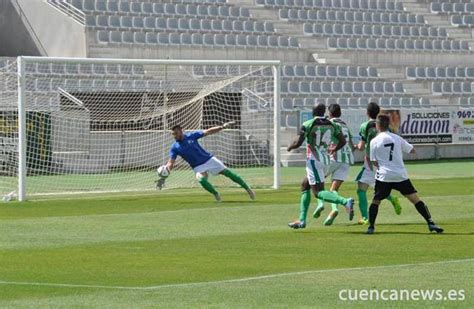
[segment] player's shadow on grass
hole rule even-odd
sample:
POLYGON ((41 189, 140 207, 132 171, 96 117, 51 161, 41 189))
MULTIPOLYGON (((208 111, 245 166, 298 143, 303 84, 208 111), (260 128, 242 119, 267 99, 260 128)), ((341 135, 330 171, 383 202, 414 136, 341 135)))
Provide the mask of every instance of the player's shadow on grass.
MULTIPOLYGON (((379 234, 380 235, 432 235, 451 236, 470 235, 474 235, 474 232, 467 232, 463 233, 455 232, 456 233, 452 232, 451 233, 448 231, 441 234, 437 234, 433 232, 431 233, 427 231, 426 232, 410 231, 377 231, 376 229, 375 235, 379 234)), ((334 233, 347 234, 360 235, 364 235, 365 233, 365 229, 364 229, 360 231, 334 231, 334 233)), ((316 234, 320 233, 320 230, 301 230, 296 233, 300 234, 316 234)))
MULTIPOLYGON (((447 236, 474 235, 474 232, 453 232, 445 231, 444 233, 438 234, 433 232, 423 231, 379 231, 376 229, 375 235, 379 234, 380 235, 430 235, 447 236)), ((361 231, 349 231, 343 232, 341 233, 350 234, 364 234, 365 230, 361 231)))
POLYGON ((250 201, 240 200, 228 200, 224 201, 224 200, 217 204, 217 205, 234 204, 256 204, 259 202, 248 200, 250 201))

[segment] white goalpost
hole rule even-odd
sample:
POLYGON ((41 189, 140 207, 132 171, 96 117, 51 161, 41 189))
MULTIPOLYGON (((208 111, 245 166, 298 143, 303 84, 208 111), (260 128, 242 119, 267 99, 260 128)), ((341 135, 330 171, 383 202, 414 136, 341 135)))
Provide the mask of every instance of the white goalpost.
MULTIPOLYGON (((0 63, 0 193, 6 201, 15 196, 21 201, 33 196, 136 191, 141 192, 155 190, 156 168, 166 162, 173 139, 170 133, 171 127, 178 124, 188 131, 200 130, 235 120, 236 125, 218 134, 200 140, 203 146, 224 162, 230 168, 234 169, 254 187, 280 187, 280 61, 155 60, 20 57, 0 63)), ((177 160, 177 167, 167 181, 166 188, 188 188, 198 186, 191 170, 183 161, 177 160)), ((224 176, 211 180, 218 186, 234 186, 224 176)))

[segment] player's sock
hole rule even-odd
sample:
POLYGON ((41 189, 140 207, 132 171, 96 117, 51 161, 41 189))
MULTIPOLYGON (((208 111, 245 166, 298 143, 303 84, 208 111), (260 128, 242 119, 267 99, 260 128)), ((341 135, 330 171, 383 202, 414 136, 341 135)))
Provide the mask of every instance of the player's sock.
POLYGON ((317 200, 317 206, 314 212, 313 213, 313 218, 319 218, 321 213, 324 209, 324 204, 322 200, 318 199, 317 200))
POLYGON ((243 188, 246 190, 249 190, 250 188, 244 180, 236 173, 229 169, 226 169, 223 171, 223 175, 227 177, 233 181, 234 182, 238 184, 243 188))
POLYGON ((376 219, 378 213, 379 205, 373 204, 371 204, 369 210, 369 226, 370 228, 374 228, 375 223, 376 219))
MULTIPOLYGON (((337 213, 338 209, 337 204, 333 203, 331 203, 331 207, 332 211, 336 211, 337 213)), ((331 191, 334 192, 335 194, 339 194, 338 193, 337 191, 331 191)))
POLYGON ((359 201, 359 207, 361 214, 362 217, 366 219, 368 218, 367 211, 368 203, 367 196, 367 192, 363 190, 357 189, 357 193, 359 201))
POLYGON ((400 215, 402 210, 401 207, 400 203, 397 197, 395 196, 389 195, 386 199, 390 201, 390 202, 394 208, 396 214, 399 215, 400 215))
POLYGON ((336 193, 331 191, 319 191, 316 197, 326 202, 334 203, 336 204, 343 205, 347 204, 348 200, 345 198, 340 196, 336 193))
POLYGON ((311 194, 309 190, 307 190, 301 192, 300 205, 300 214, 299 221, 301 222, 305 222, 306 220, 308 210, 310 205, 311 199, 311 194))
POLYGON ((434 223, 431 217, 429 210, 426 205, 423 201, 419 201, 415 206, 417 210, 426 221, 429 224, 434 224, 434 223))
POLYGON ((199 182, 204 189, 214 195, 218 194, 218 193, 213 186, 208 180, 206 177, 201 177, 199 181, 199 182))

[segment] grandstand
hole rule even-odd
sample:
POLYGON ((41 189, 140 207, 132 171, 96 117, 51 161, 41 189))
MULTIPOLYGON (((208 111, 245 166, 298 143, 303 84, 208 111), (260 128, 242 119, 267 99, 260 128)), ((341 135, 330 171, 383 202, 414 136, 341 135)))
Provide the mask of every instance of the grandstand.
MULTIPOLYGON (((464 0, 266 0, 163 0, 49 0, 45 1, 1 0, 3 23, 18 26, 18 37, 12 38, 4 30, 0 37, 6 43, 0 50, 3 56, 30 55, 104 58, 162 59, 209 59, 262 60, 273 59, 282 61, 281 102, 282 144, 286 144, 300 121, 300 110, 308 110, 318 102, 330 103, 337 102, 344 108, 361 109, 370 101, 375 101, 387 108, 420 108, 436 106, 474 106, 474 29, 474 2, 464 0)), ((26 68, 36 79, 29 79, 27 90, 43 93, 70 86, 91 91, 105 87, 117 89, 150 89, 156 86, 156 81, 150 78, 141 66, 124 67, 109 65, 96 65, 84 68, 79 65, 71 67, 51 64, 26 68)), ((193 74, 209 77, 226 74, 210 68, 193 74)), ((45 102, 39 95, 37 104, 55 104, 52 100, 45 102)), ((12 59, 5 58, 0 61, 0 66, 7 66, 12 59)))
MULTIPOLYGON (((474 0, 0 0, 0 308, 344 308, 474 308, 474 0), (390 130, 414 146, 416 153, 403 153, 407 176, 400 165, 399 141, 381 143, 386 155, 376 154, 376 163, 366 161, 361 135, 370 143, 373 122, 367 122, 368 102, 378 102, 390 120, 390 130), (317 120, 299 149, 287 151, 305 121, 313 118, 312 109, 320 103, 341 105, 342 134, 360 148, 351 153, 346 144, 329 164, 327 152, 334 148, 336 130, 317 120), (376 200, 389 187, 397 187, 378 206, 376 200), (373 167, 389 160, 383 176, 373 167), (371 231, 377 216, 376 236, 364 235, 371 231), (182 139, 176 124, 187 132, 182 139), (312 149, 315 161, 306 159, 312 149), (377 174, 377 191, 371 184, 377 174), (216 157, 208 156, 197 144, 216 157), (314 179, 316 186, 305 185, 314 179)), ((327 114, 338 115, 338 107, 332 105, 327 114)))

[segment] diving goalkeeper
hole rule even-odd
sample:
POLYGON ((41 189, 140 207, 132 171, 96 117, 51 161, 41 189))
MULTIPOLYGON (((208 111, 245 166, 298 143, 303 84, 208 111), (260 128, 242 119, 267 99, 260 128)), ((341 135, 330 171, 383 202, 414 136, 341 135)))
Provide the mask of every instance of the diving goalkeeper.
MULTIPOLYGON (((221 201, 221 197, 208 179, 209 175, 223 175, 239 185, 246 190, 250 198, 253 200, 255 199, 255 193, 245 181, 236 173, 228 168, 218 159, 212 154, 207 151, 199 144, 198 139, 210 135, 217 133, 235 124, 235 122, 229 122, 219 126, 210 128, 206 130, 195 131, 186 133, 180 125, 175 125, 172 129, 172 134, 176 141, 172 144, 169 154, 169 159, 166 166, 170 172, 173 168, 177 156, 181 156, 191 167, 195 173, 197 180, 204 189, 212 194, 217 202, 221 201)), ((158 187, 162 188, 166 178, 161 178, 158 182, 158 187)))

